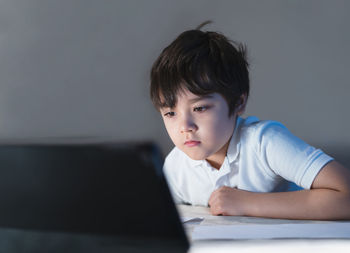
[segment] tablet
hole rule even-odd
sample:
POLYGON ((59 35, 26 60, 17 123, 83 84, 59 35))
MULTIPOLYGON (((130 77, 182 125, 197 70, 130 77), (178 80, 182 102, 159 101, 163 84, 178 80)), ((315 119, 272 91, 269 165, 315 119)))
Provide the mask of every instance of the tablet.
POLYGON ((189 245, 162 171, 163 159, 158 147, 152 143, 102 143, 98 144, 50 144, 0 145, 0 252, 170 252, 187 252, 189 245))

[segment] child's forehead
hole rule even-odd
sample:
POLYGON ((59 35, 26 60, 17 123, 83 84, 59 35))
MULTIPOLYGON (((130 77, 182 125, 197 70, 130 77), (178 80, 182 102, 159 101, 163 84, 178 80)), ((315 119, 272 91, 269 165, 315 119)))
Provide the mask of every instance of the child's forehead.
POLYGON ((184 91, 184 92, 177 94, 177 96, 176 97, 178 102, 183 101, 187 102, 187 101, 191 102, 195 102, 201 100, 214 98, 215 96, 215 94, 213 93, 202 95, 198 95, 193 93, 189 91, 184 91))

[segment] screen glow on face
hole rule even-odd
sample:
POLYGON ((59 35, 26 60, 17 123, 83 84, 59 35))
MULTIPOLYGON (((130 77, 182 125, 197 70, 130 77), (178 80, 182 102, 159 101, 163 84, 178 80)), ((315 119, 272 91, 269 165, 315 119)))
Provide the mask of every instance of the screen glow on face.
POLYGON ((198 96, 186 90, 178 94, 177 103, 174 108, 161 108, 161 112, 166 129, 171 139, 176 146, 194 160, 213 159, 223 160, 226 154, 229 141, 233 133, 235 125, 236 114, 229 116, 229 108, 225 99, 219 93, 214 93, 204 96, 198 96))

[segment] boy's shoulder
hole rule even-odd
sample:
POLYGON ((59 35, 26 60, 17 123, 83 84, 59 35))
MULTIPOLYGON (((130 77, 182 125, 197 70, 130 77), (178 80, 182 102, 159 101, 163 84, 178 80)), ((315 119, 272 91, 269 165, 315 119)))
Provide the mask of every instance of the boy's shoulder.
POLYGON ((280 156, 289 150, 290 154, 290 147, 294 147, 297 151, 305 148, 309 145, 291 132, 285 125, 280 122, 272 120, 260 120, 256 117, 252 118, 248 117, 242 121, 238 129, 236 139, 235 141, 241 152, 248 154, 250 158, 255 156, 260 159, 264 160, 266 158, 270 159, 274 156, 280 156))
POLYGON ((287 128, 281 123, 277 121, 271 120, 261 120, 258 118, 254 116, 250 116, 246 118, 238 118, 236 132, 237 130, 237 134, 241 137, 260 138, 263 136, 269 135, 273 133, 282 131, 287 128))
POLYGON ((285 138, 291 134, 286 127, 281 123, 277 121, 271 120, 261 120, 254 116, 250 116, 246 118, 238 118, 236 128, 229 147, 229 153, 235 153, 235 150, 244 150, 244 152, 253 151, 254 154, 259 153, 265 149, 269 145, 273 145, 287 139, 285 138))

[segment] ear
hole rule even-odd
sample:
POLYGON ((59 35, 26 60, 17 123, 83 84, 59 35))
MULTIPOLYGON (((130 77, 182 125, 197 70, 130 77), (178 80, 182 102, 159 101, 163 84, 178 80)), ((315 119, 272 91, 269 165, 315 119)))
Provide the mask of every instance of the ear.
POLYGON ((242 94, 240 97, 238 104, 235 111, 238 116, 242 115, 244 112, 246 107, 247 101, 247 96, 246 94, 242 94))

